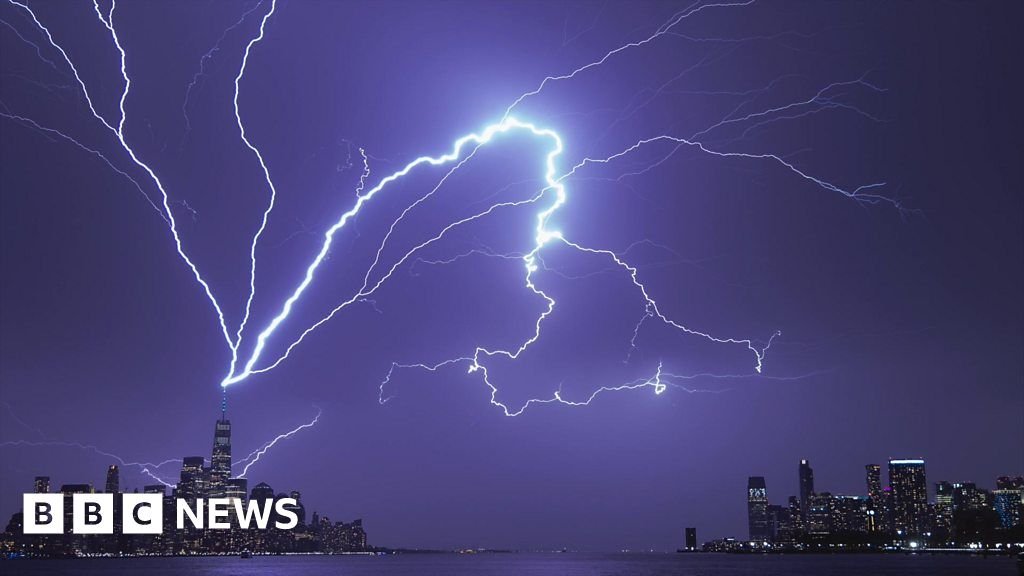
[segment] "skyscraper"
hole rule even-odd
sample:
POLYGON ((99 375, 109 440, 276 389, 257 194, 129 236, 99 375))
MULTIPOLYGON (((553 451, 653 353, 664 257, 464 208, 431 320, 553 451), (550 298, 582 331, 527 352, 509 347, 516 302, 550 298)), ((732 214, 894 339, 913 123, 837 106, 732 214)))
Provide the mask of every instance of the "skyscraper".
POLYGON ((204 458, 200 456, 184 457, 179 482, 175 490, 176 497, 191 499, 203 497, 205 493, 206 487, 204 479, 204 458))
POLYGON ((748 517, 749 539, 753 542, 767 542, 770 538, 770 524, 768 514, 768 502, 764 477, 748 477, 748 517))
POLYGON ((801 516, 802 512, 799 499, 795 496, 790 496, 788 500, 788 505, 791 528, 794 535, 800 534, 806 532, 807 527, 803 517, 801 516))
POLYGON ((889 478, 893 493, 894 503, 893 514, 897 533, 904 537, 913 537, 922 535, 926 530, 928 506, 926 501, 928 496, 924 461, 917 459, 911 460, 889 460, 889 478))
POLYGON ((810 502, 810 497, 814 492, 814 486, 813 471, 809 464, 808 460, 805 459, 800 461, 799 470, 799 482, 801 513, 802 519, 806 522, 808 509, 810 502))
POLYGON ((821 493, 813 493, 809 496, 808 501, 806 515, 806 530, 808 534, 825 535, 831 533, 833 512, 832 507, 833 495, 827 491, 821 493))
POLYGON ((697 550, 697 536, 695 527, 687 527, 685 530, 685 546, 684 551, 692 552, 697 550))
POLYGON ((65 533, 74 533, 72 517, 73 511, 73 494, 91 494, 95 492, 91 484, 63 484, 60 489, 61 494, 63 494, 64 506, 63 512, 65 533))
POLYGON ((222 417, 215 423, 215 433, 211 460, 209 489, 212 496, 225 496, 227 481, 231 476, 231 426, 230 421, 226 419, 226 413, 222 411, 222 417))
POLYGON ((1010 489, 998 489, 993 492, 993 506, 1000 519, 1000 523, 1003 528, 1008 529, 1013 528, 1022 524, 1022 499, 1020 490, 1010 489))
MULTIPOLYGON (((121 505, 122 501, 119 488, 119 470, 117 465, 109 465, 107 472, 104 493, 114 494, 114 529, 115 533, 121 533, 122 529, 122 510, 121 505)), ((116 550, 116 542, 112 544, 116 550)))
POLYGON ((866 482, 868 498, 866 513, 866 525, 869 532, 885 531, 887 524, 885 518, 885 506, 881 481, 881 467, 877 464, 869 464, 865 466, 866 482))
POLYGON ((947 535, 952 528, 953 523, 954 503, 954 489, 953 485, 946 481, 942 481, 935 484, 935 527, 944 530, 947 535))
POLYGON ((869 464, 865 466, 866 474, 866 484, 868 497, 872 499, 877 507, 880 503, 882 493, 881 474, 881 467, 877 464, 869 464))
POLYGON ((107 472, 104 492, 115 494, 119 492, 119 470, 117 465, 110 465, 107 472))

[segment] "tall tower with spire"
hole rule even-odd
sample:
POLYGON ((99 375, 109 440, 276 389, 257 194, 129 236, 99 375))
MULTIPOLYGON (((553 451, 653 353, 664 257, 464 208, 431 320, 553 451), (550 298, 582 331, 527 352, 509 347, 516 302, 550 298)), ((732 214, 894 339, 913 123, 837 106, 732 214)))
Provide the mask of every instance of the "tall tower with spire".
POLYGON ((216 423, 210 470, 210 491, 212 496, 223 496, 225 492, 227 481, 231 476, 231 423, 226 417, 226 388, 223 392, 221 407, 221 417, 216 423))

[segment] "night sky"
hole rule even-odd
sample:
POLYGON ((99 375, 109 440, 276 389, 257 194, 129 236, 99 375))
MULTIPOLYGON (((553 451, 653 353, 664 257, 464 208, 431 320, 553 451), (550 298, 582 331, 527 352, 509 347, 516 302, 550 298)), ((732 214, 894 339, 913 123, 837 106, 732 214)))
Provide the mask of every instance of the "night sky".
MULTIPOLYGON (((643 296, 610 258, 547 244, 535 282, 558 302, 539 339, 516 361, 490 360, 497 400, 517 411, 531 397, 584 401, 597 390, 667 373, 700 376, 656 394, 653 387, 599 394, 587 407, 537 403, 509 418, 465 362, 434 371, 399 370, 379 389, 393 362, 433 364, 484 347, 513 349, 529 337, 545 302, 524 287, 522 253, 532 249, 537 204, 502 210, 458 229, 404 263, 371 299, 345 309, 310 335, 278 367, 227 388, 237 456, 323 413, 317 425, 277 444, 247 475, 280 491, 301 490, 306 507, 341 521, 363 517, 372 544, 382 546, 619 549, 676 549, 684 526, 697 526, 701 538, 746 535, 746 477, 764 475, 772 503, 797 493, 798 459, 811 459, 819 491, 864 494, 863 466, 893 457, 925 457, 929 480, 974 481, 990 489, 999 475, 1024 473, 1024 208, 1021 185, 1019 3, 760 3, 701 9, 652 42, 622 51, 571 79, 553 82, 515 108, 515 117, 557 130, 566 144, 558 169, 618 153, 642 139, 666 134, 688 138, 721 121, 811 101, 713 129, 697 138, 713 151, 777 155, 804 172, 848 190, 879 181, 889 202, 867 203, 818 187, 770 159, 723 158, 661 142, 566 179, 568 201, 551 222, 575 243, 624 254, 666 317, 717 337, 766 341, 779 329, 758 376, 746 345, 712 343, 649 319, 633 334, 645 311, 643 296)), ((136 462, 209 454, 230 353, 210 303, 177 253, 167 225, 153 205, 160 192, 89 110, 70 69, 24 10, 0 5, 0 394, 0 521, 16 511, 35 474, 100 486, 111 458, 73 447, 14 445, 13 441, 86 443, 136 462), (64 132, 140 183, 141 191, 98 157, 12 116, 64 132)), ((497 121, 519 95, 651 34, 691 4, 664 2, 282 2, 278 5, 240 83, 239 109, 249 138, 265 159, 279 195, 257 250, 256 295, 240 353, 245 357, 320 247, 324 231, 355 203, 365 149, 371 187, 418 156, 447 153, 455 139, 497 121)), ((125 102, 127 142, 163 181, 182 240, 236 330, 248 296, 249 246, 271 194, 256 158, 240 139, 231 101, 245 46, 257 33, 268 2, 124 3, 113 14, 132 87, 125 102)), ((497 203, 523 200, 542 188, 546 142, 515 132, 489 143, 404 220, 381 255, 386 267, 448 224, 497 203)), ((359 287, 391 222, 442 178, 447 169, 424 167, 386 188, 338 235, 314 282, 268 345, 264 365, 359 287)), ((120 54, 88 1, 29 3, 77 67, 99 114, 116 126, 121 91, 120 54)), ((132 466, 122 467, 122 485, 131 488, 154 482, 132 466)), ((159 469, 165 480, 178 476, 174 464, 159 469)))

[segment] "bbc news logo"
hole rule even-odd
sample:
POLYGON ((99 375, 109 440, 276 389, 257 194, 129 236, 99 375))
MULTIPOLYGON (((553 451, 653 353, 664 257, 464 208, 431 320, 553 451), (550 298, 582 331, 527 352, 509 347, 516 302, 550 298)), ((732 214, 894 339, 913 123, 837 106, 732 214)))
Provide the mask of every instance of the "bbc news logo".
MULTIPOLYGON (((284 530, 296 528, 299 516, 289 507, 298 507, 297 499, 289 498, 260 502, 244 502, 237 498, 196 499, 193 504, 184 499, 175 499, 176 529, 181 530, 188 526, 198 529, 232 529, 232 516, 239 529, 267 529, 269 525, 284 530)), ((75 534, 113 534, 116 514, 113 494, 73 494, 71 504, 71 531, 75 534)), ((120 495, 121 533, 126 534, 162 534, 164 527, 164 497, 159 494, 125 494, 120 495)), ((61 494, 33 494, 23 494, 24 534, 62 534, 70 527, 65 526, 65 496, 61 494)))

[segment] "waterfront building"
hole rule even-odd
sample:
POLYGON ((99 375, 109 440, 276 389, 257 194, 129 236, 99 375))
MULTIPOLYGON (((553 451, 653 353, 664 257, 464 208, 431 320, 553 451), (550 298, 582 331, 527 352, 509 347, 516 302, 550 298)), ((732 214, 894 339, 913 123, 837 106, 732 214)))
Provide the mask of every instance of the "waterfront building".
POLYGON ((890 459, 889 464, 889 481, 893 495, 893 516, 897 533, 900 537, 909 538, 921 536, 927 532, 928 508, 928 496, 924 461, 919 459, 890 459))
POLYGON ((748 478, 747 494, 749 539, 753 542, 765 542, 771 540, 770 525, 768 514, 768 501, 764 477, 754 476, 748 478))
POLYGON ((799 492, 801 507, 801 515, 806 524, 809 505, 810 505, 810 497, 815 493, 813 470, 810 465, 808 460, 804 459, 800 461, 798 472, 799 488, 799 492))
POLYGON ((685 530, 685 546, 684 550, 691 552, 697 551, 697 533, 695 527, 687 527, 685 530))

